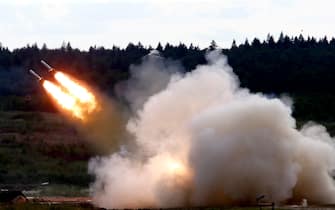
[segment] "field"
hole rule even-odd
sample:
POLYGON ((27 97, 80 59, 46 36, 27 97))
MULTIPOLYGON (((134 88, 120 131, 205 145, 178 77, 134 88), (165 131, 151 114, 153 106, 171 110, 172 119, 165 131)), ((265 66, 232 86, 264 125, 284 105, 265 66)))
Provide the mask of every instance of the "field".
POLYGON ((62 117, 57 114, 36 112, 0 112, 0 189, 12 189, 23 190, 30 196, 46 195, 79 196, 88 194, 88 185, 92 179, 87 173, 87 160, 93 154, 86 145, 84 140, 78 134, 62 117))
MULTIPOLYGON (((61 115, 54 113, 9 111, 0 113, 0 190, 19 190, 29 197, 46 197, 50 196, 81 197, 86 198, 89 194, 89 184, 94 180, 87 172, 87 163, 90 157, 94 156, 94 152, 90 150, 86 140, 78 134, 74 127, 67 122, 61 115)), ((27 202, 29 203, 11 205, 9 204, 1 204, 0 209, 48 209, 52 206, 52 209, 95 209, 90 202, 52 204, 48 202, 41 203, 37 202, 27 202)), ((335 135, 335 123, 327 121, 323 123, 331 134, 335 135)), ((259 209, 257 208, 200 208, 203 209, 231 209, 235 210, 242 209, 259 209)), ((298 121, 297 124, 300 128, 306 121, 298 121)))

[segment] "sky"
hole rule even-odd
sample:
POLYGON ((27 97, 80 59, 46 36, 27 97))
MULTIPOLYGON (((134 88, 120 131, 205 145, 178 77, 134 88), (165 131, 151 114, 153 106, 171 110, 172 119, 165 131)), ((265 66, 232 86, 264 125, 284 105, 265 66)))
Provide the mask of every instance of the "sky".
POLYGON ((145 46, 157 46, 158 42, 176 44, 182 42, 188 45, 191 43, 202 48, 209 46, 211 40, 215 40, 220 47, 229 48, 235 38, 238 44, 244 42, 247 37, 249 41, 256 37, 263 40, 271 33, 276 39, 281 32, 290 36, 296 36, 302 33, 305 37, 312 36, 319 38, 326 36, 331 37, 335 36, 334 22, 335 18, 335 1, 331 0, 95 0, 56 0, 52 1, 44 0, 0 0, 0 43, 10 49, 19 48, 36 42, 40 48, 44 42, 50 48, 59 48, 63 42, 70 42, 72 46, 86 51, 91 46, 103 46, 110 49, 113 45, 124 47, 130 42, 135 43, 141 42, 145 46))

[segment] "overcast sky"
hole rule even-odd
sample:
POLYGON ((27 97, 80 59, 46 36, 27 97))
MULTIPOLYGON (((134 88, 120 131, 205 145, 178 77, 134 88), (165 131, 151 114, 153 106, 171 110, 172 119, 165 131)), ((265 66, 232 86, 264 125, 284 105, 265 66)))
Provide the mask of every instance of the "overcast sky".
POLYGON ((36 43, 40 46, 45 42, 49 48, 60 47, 63 41, 69 41, 74 48, 87 49, 91 45, 103 46, 108 48, 114 45, 124 47, 130 42, 156 46, 158 42, 177 44, 181 42, 188 44, 193 43, 201 47, 207 47, 211 40, 215 40, 223 48, 230 47, 234 38, 239 44, 247 38, 251 41, 255 36, 264 40, 269 32, 277 38, 281 31, 291 36, 301 34, 314 36, 319 38, 324 36, 331 37, 335 36, 335 1, 331 0, 98 0, 94 1, 82 0, 0 0, 0 42, 11 49, 24 46, 28 43, 36 43))

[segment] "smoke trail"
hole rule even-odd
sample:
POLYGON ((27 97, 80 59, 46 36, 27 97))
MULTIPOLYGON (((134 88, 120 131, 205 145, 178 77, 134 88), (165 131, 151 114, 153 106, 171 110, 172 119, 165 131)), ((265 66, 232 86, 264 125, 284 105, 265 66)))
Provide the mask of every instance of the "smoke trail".
POLYGON ((179 75, 178 73, 184 71, 183 67, 177 61, 167 60, 161 57, 159 51, 153 50, 148 55, 143 57, 141 65, 131 65, 130 68, 131 78, 127 81, 117 85, 121 86, 125 86, 124 90, 118 94, 125 98, 127 102, 131 105, 132 111, 136 112, 137 110, 141 108, 148 98, 158 92, 165 88, 171 79, 172 74, 175 77, 179 75))
MULTIPOLYGON (((88 88, 88 86, 81 81, 76 80, 61 72, 56 72, 55 77, 58 83, 56 84, 44 79, 43 86, 53 99, 60 111, 71 123, 75 125, 80 134, 84 137, 92 147, 90 148, 97 154, 110 154, 120 149, 120 141, 121 139, 126 139, 125 126, 125 118, 120 110, 121 110, 115 101, 100 94, 98 92, 88 88)), ((123 140, 122 144, 127 143, 123 140)))
MULTIPOLYGON (((322 126, 314 124, 308 124, 299 131, 291 114, 290 100, 269 99, 261 94, 252 94, 246 89, 240 89, 238 80, 227 63, 227 59, 216 50, 207 55, 208 64, 199 66, 193 72, 170 78, 164 88, 155 93, 149 91, 150 94, 139 94, 148 97, 134 117, 129 120, 127 129, 135 138, 137 146, 136 152, 132 153, 123 151, 106 157, 96 157, 89 162, 89 172, 97 177, 91 187, 94 201, 98 206, 109 208, 126 208, 200 206, 235 204, 253 204, 258 195, 265 194, 268 200, 284 203, 296 201, 306 197, 311 203, 335 203, 335 188, 331 173, 335 166, 335 154, 333 140, 322 126)), ((150 66, 150 58, 141 65, 150 66)), ((139 95, 135 94, 134 100, 137 101, 139 95)))
POLYGON ((85 120, 79 120, 72 117, 68 116, 69 121, 74 124, 81 135, 91 147, 90 147, 93 152, 97 154, 104 155, 110 154, 117 151, 121 149, 123 144, 127 144, 129 138, 125 130, 126 116, 121 110, 120 105, 115 101, 110 99, 105 96, 100 94, 96 91, 93 91, 94 96, 96 97, 97 103, 97 109, 88 114, 87 115, 85 120))

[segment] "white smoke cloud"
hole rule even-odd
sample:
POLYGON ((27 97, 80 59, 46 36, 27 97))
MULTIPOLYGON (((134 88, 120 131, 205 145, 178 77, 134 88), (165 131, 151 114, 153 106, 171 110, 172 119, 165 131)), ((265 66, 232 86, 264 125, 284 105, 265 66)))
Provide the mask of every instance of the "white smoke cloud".
MULTIPOLYGON (((91 188, 95 204, 102 207, 111 208, 179 207, 184 206, 202 206, 236 204, 255 204, 256 197, 262 194, 270 201, 281 203, 299 201, 306 197, 310 203, 335 203, 335 187, 331 174, 335 167, 335 154, 333 140, 322 126, 310 123, 303 127, 300 131, 296 129, 296 122, 292 116, 290 104, 274 98, 270 99, 260 94, 252 94, 246 89, 240 89, 238 80, 227 63, 227 59, 218 50, 207 54, 208 64, 199 66, 192 72, 177 76, 170 76, 167 83, 156 89, 144 88, 142 94, 132 94, 128 99, 135 101, 142 97, 147 99, 141 103, 135 116, 128 121, 127 129, 135 138, 137 148, 135 153, 117 153, 107 157, 99 157, 91 160, 89 164, 89 172, 95 175, 96 179, 91 188), (145 94, 147 89, 149 94, 145 94)), ((150 58, 143 62, 142 67, 154 67, 150 58)))
POLYGON ((153 50, 147 56, 142 57, 142 64, 138 65, 131 65, 130 68, 131 78, 123 84, 120 84, 125 86, 125 90, 118 94, 125 97, 125 98, 131 106, 132 110, 136 111, 141 108, 146 101, 149 97, 165 88, 171 79, 171 76, 177 77, 179 72, 183 72, 184 70, 182 66, 178 63, 174 61, 163 59, 165 58, 161 57, 159 51, 153 50))

